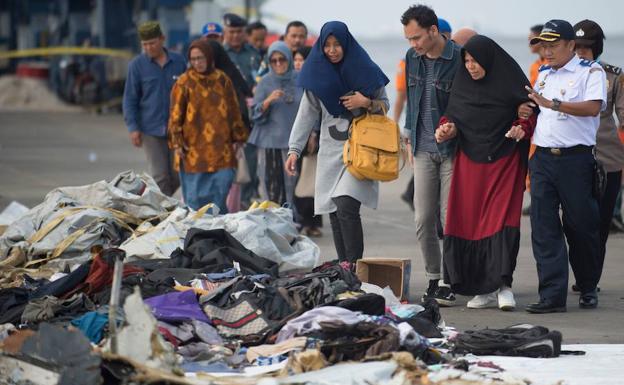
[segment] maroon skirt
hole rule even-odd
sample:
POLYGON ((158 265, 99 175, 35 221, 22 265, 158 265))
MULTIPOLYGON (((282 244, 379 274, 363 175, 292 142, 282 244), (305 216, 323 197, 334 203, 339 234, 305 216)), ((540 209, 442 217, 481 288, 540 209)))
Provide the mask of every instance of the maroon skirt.
POLYGON ((448 200, 443 252, 444 278, 455 293, 463 295, 474 295, 491 293, 504 285, 511 287, 513 273, 515 269, 520 239, 520 221, 526 173, 526 165, 522 160, 519 149, 492 163, 475 163, 459 150, 454 162, 454 168, 448 200))

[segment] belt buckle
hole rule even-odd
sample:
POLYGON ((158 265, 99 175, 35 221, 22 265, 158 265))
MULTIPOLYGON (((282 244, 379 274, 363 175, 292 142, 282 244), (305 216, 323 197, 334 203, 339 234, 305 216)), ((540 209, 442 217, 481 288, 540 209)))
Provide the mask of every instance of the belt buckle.
POLYGON ((562 153, 561 149, 557 148, 550 148, 550 153, 557 156, 560 156, 562 153))

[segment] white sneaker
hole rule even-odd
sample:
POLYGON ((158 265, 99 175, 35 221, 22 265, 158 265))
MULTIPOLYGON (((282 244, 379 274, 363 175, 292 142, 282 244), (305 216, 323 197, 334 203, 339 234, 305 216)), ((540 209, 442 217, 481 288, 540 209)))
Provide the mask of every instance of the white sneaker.
POLYGON ((507 287, 504 287, 499 290, 497 297, 498 301, 498 306, 501 310, 506 311, 510 311, 515 310, 516 304, 513 293, 511 289, 507 287))
POLYGON ((496 293, 489 293, 491 294, 480 295, 476 295, 474 298, 467 302, 467 307, 474 309, 481 309, 485 308, 496 307, 497 301, 496 293))

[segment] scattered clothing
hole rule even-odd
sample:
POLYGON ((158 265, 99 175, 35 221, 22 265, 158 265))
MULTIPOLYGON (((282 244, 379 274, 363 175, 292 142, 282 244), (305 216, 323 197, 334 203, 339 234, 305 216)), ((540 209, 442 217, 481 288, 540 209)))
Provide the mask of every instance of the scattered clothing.
POLYGON ((292 351, 301 350, 306 347, 307 337, 295 337, 285 340, 280 343, 263 345, 250 347, 247 349, 246 356, 248 362, 252 363, 260 357, 268 357, 285 354, 292 351))
POLYGON ((147 305, 151 307, 153 313, 156 319, 167 322, 182 322, 196 320, 206 322, 210 321, 199 305, 196 294, 191 290, 187 291, 167 293, 160 296, 149 298, 144 301, 147 305))
POLYGON ((339 321, 346 325, 351 325, 356 324, 361 321, 360 316, 356 313, 349 310, 333 306, 326 306, 324 307, 316 308, 308 311, 298 317, 288 321, 280 331, 277 336, 276 342, 279 343, 294 337, 307 334, 315 330, 319 330, 321 327, 320 323, 326 321, 339 321))
POLYGON ((108 314, 99 313, 95 311, 87 312, 79 318, 72 320, 71 324, 81 330, 83 333, 92 343, 97 344, 101 341, 104 335, 104 330, 108 323, 108 314))
POLYGON ((96 309, 93 303, 84 293, 78 293, 66 299, 61 299, 51 296, 47 296, 30 301, 26 306, 21 316, 22 323, 38 323, 44 321, 50 321, 59 317, 71 317, 96 309))

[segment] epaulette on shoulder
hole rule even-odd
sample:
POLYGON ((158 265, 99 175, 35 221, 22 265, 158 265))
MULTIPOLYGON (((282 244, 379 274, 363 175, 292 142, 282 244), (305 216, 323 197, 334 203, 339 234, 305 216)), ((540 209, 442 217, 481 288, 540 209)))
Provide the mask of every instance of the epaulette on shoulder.
POLYGON ((539 66, 538 72, 542 72, 542 71, 551 69, 551 66, 549 65, 544 65, 546 64, 539 66))
POLYGON ((606 72, 611 73, 616 75, 620 75, 622 73, 622 69, 619 67, 608 64, 602 64, 602 66, 606 72))
POLYGON ((593 60, 582 59, 580 62, 580 64, 581 66, 590 67, 593 65, 591 64, 597 63, 593 60))

